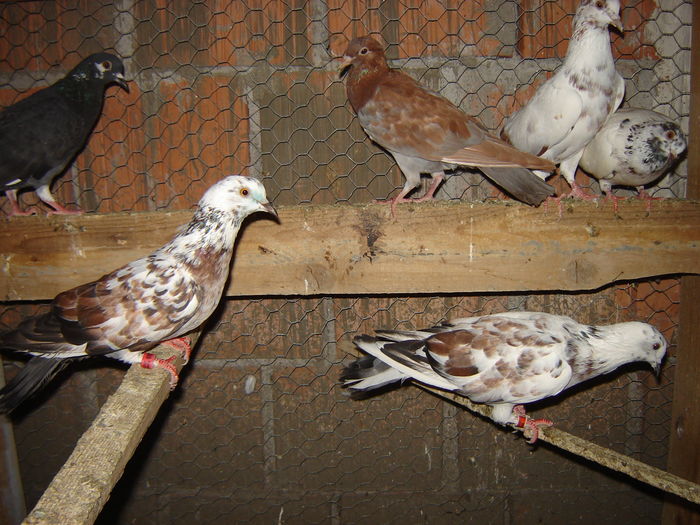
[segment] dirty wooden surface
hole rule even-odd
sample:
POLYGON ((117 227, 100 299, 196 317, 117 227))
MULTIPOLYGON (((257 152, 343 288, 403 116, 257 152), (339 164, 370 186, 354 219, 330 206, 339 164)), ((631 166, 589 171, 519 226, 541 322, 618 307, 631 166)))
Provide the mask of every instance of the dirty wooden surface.
MULTIPOLYGON (((348 205, 281 208, 279 224, 261 217, 248 223, 241 233, 232 268, 233 276, 226 294, 230 296, 279 296, 329 294, 478 292, 594 289, 614 281, 700 271, 700 202, 671 200, 654 202, 650 215, 641 201, 622 202, 616 216, 609 203, 567 202, 560 219, 556 209, 534 208, 512 203, 469 204, 448 202, 399 206, 396 219, 391 218, 387 205, 352 206, 348 205)), ((155 249, 170 239, 176 229, 191 217, 191 211, 179 212, 12 218, 0 231, 0 300, 48 300, 61 291, 96 278, 155 249)))

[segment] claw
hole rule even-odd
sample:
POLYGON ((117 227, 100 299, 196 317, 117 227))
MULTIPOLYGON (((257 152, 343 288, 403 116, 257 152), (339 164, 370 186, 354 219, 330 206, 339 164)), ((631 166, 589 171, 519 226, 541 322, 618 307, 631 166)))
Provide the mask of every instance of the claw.
POLYGON ((163 341, 160 343, 169 346, 180 352, 184 361, 186 365, 189 361, 192 349, 191 346, 191 341, 189 337, 185 336, 181 337, 163 341))
POLYGON ((515 427, 523 430, 524 437, 528 438, 528 444, 534 444, 537 440, 539 436, 539 427, 549 427, 553 425, 553 421, 546 419, 534 419, 527 416, 525 409, 522 405, 518 405, 513 408, 513 414, 517 417, 517 421, 514 424, 515 427))
POLYGON ((146 369, 161 368, 169 372, 171 376, 170 381, 170 390, 174 390, 177 384, 179 378, 176 367, 171 363, 175 359, 175 355, 167 359, 160 359, 151 353, 145 352, 142 357, 141 366, 146 369))

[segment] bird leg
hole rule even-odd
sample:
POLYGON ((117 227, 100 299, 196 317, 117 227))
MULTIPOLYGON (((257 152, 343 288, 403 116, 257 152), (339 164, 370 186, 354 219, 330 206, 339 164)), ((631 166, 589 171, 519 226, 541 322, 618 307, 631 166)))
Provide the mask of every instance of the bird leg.
POLYGON ((58 203, 50 192, 48 185, 43 185, 36 189, 37 196, 46 204, 51 208, 48 213, 50 215, 54 214, 59 215, 78 215, 82 214, 82 210, 69 210, 58 203))
POLYGON ((175 355, 167 359, 159 359, 153 353, 145 352, 142 357, 141 366, 146 369, 161 368, 169 372, 171 376, 170 381, 170 390, 174 390, 177 384, 179 378, 176 367, 171 363, 175 359, 175 355))
POLYGON ((432 174, 432 181, 430 186, 424 195, 419 198, 405 198, 407 194, 413 191, 414 187, 404 188, 402 190, 395 198, 384 200, 375 200, 375 203, 382 204, 390 204, 392 217, 395 217, 395 213, 397 204, 408 202, 418 203, 433 199, 435 191, 444 178, 444 173, 438 173, 436 174, 432 174))
POLYGON ((513 409, 513 414, 518 418, 514 424, 515 428, 523 429, 523 433, 524 437, 529 438, 528 443, 533 444, 536 442, 539 436, 539 427, 548 427, 553 425, 553 421, 546 419, 534 419, 527 416, 525 409, 523 405, 516 405, 513 409))
POLYGON ((181 353, 183 360, 186 365, 189 361, 192 349, 191 345, 191 341, 189 337, 184 336, 168 340, 162 341, 161 344, 169 346, 181 353))
POLYGON ((17 190, 6 190, 5 193, 10 203, 11 209, 10 216, 27 216, 37 214, 38 210, 34 207, 30 207, 25 211, 21 210, 18 203, 17 196, 17 190))
POLYGON ((619 210, 619 202, 627 200, 627 198, 625 197, 620 197, 615 195, 611 192, 607 193, 606 198, 613 202, 613 210, 615 214, 617 214, 619 210))
POLYGON ((637 188, 638 195, 637 193, 638 198, 646 201, 646 211, 649 212, 651 211, 651 207, 652 201, 657 200, 664 200, 664 197, 653 197, 648 193, 646 191, 643 186, 637 188))

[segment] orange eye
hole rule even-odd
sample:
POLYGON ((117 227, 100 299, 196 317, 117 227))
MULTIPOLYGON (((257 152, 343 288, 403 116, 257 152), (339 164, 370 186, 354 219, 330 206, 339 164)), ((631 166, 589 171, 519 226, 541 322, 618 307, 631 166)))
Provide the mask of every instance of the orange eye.
POLYGON ((654 343, 653 345, 653 349, 656 350, 657 350, 661 347, 660 343, 654 343))
POLYGON ((240 194, 245 197, 249 195, 249 190, 247 188, 243 188, 240 190, 240 194))
POLYGON ((671 140, 675 139, 676 135, 674 131, 667 131, 666 136, 669 140, 671 140))
POLYGON ((604 6, 604 2, 602 0, 598 0, 596 3, 596 7, 602 9, 604 6))
POLYGON ((107 71, 111 70, 112 68, 112 63, 109 61, 104 61, 101 65, 104 70, 107 71))

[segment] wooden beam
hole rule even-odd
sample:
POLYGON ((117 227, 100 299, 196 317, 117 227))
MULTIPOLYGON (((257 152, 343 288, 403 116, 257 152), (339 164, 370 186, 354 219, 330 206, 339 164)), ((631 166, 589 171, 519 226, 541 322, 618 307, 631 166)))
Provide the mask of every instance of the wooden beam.
MULTIPOLYGON (((147 370, 137 364, 131 366, 117 391, 109 397, 92 423, 79 440, 69 458, 56 475, 22 525, 88 525, 94 522, 107 501, 113 488, 163 403, 170 393, 170 374, 162 369, 147 370)), ((176 355, 171 347, 160 345, 152 351, 162 359, 176 355)), ((178 357, 173 363, 179 371, 184 363, 178 357)), ((190 334, 193 349, 200 333, 190 334)))
MULTIPOLYGON (((477 204, 446 202, 400 206, 395 220, 391 218, 388 207, 382 205, 298 207, 280 209, 280 224, 264 219, 250 222, 240 236, 228 296, 473 292, 595 289, 611 282, 671 274, 700 273, 700 203, 670 200, 654 203, 650 215, 641 201, 622 202, 617 216, 609 203, 567 202, 561 219, 556 209, 532 208, 512 202, 477 204)), ((192 214, 188 211, 173 212, 13 218, 0 230, 0 300, 48 300, 61 291, 96 278, 163 245, 192 214)))
MULTIPOLYGON (((681 279, 680 317, 677 350, 668 462, 668 471, 700 484, 700 414, 696 405, 700 399, 700 299, 700 278, 692 276, 681 279)), ((700 75, 697 70, 700 66, 700 13, 698 5, 693 3, 691 63, 691 107, 689 123, 688 176, 686 197, 700 199, 700 75)), ((662 520, 663 525, 700 525, 700 507, 669 497, 664 506, 662 520)))

